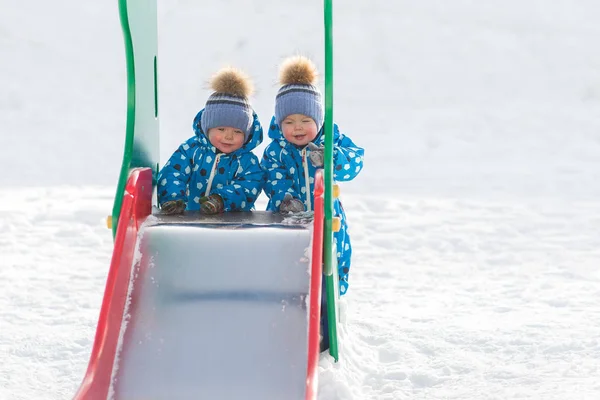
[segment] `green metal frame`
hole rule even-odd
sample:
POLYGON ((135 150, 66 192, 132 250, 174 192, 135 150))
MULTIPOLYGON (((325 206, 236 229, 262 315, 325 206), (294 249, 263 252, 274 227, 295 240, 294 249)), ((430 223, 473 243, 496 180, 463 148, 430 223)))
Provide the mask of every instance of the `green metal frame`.
POLYGON ((330 344, 329 354, 338 362, 337 312, 337 299, 339 295, 339 288, 337 282, 337 258, 334 257, 332 223, 333 219, 333 43, 332 20, 332 0, 324 0, 325 46, 325 111, 324 132, 325 138, 324 161, 324 212, 325 216, 324 227, 324 271, 326 288, 328 323, 330 344))
POLYGON ((112 214, 112 227, 113 239, 116 234, 124 193, 130 169, 134 145, 135 116, 136 100, 136 95, 135 70, 133 48, 132 38, 129 23, 127 5, 127 0, 118 0, 120 20, 123 32, 126 54, 127 78, 127 112, 126 135, 123 159, 116 191, 112 214))

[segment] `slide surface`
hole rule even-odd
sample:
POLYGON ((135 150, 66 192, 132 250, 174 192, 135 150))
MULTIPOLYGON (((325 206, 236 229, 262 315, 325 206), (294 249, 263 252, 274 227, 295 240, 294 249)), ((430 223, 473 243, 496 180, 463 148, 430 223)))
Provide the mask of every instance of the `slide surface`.
POLYGON ((312 237, 313 233, 312 218, 292 218, 268 212, 232 213, 211 217, 193 213, 180 216, 149 216, 142 225, 136 216, 147 211, 146 201, 140 212, 140 182, 151 185, 151 172, 146 168, 139 176, 130 178, 127 190, 130 199, 124 198, 122 216, 128 216, 130 225, 119 225, 111 268, 89 368, 75 399, 315 399, 318 329, 314 321, 316 304, 320 304, 320 291, 310 300, 310 287, 320 287, 320 279, 311 281, 312 237), (118 255, 120 242, 125 243, 118 255))

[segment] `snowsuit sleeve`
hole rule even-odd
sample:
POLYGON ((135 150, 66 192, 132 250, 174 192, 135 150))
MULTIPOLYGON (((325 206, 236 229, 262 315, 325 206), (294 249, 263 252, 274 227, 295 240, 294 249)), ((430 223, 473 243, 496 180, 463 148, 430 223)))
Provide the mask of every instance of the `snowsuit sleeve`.
POLYGON ((166 201, 175 200, 183 200, 187 203, 187 187, 192 173, 193 165, 193 156, 195 151, 198 147, 198 143, 196 137, 194 136, 181 145, 172 155, 160 172, 158 178, 158 200, 161 205, 166 201))
POLYGON ((362 169, 363 163, 364 149, 354 144, 350 138, 340 133, 337 125, 334 125, 334 138, 336 138, 334 145, 334 179, 337 181, 349 181, 355 178, 362 169))
POLYGON ((215 189, 210 192, 220 195, 223 200, 225 211, 250 211, 254 206, 254 204, 263 187, 265 178, 265 174, 259 164, 258 157, 254 154, 249 152, 240 158, 240 165, 235 174, 233 179, 230 184, 218 189, 215 189))
POLYGON ((300 196, 294 188, 294 181, 293 172, 289 171, 291 167, 286 167, 281 160, 281 154, 282 148, 275 140, 265 149, 261 163, 262 167, 266 174, 265 194, 271 199, 271 203, 277 211, 286 193, 290 193, 295 199, 300 199, 300 196))

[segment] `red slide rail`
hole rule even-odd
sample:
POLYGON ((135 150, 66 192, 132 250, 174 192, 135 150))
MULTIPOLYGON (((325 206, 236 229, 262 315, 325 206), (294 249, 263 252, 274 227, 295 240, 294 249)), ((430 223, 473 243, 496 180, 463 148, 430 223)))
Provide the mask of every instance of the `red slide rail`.
POLYGON ((316 173, 315 177, 314 196, 314 210, 313 233, 312 256, 309 311, 308 364, 307 369, 306 392, 306 400, 312 400, 317 399, 319 349, 320 345, 319 341, 322 286, 323 240, 324 212, 324 193, 323 170, 319 169, 316 173))
POLYGON ((152 170, 149 168, 133 169, 128 178, 123 198, 119 221, 116 233, 112 258, 107 280, 93 347, 85 376, 73 400, 106 400, 110 386, 112 373, 127 296, 131 270, 139 228, 147 216, 151 214, 153 189, 152 182, 152 170))

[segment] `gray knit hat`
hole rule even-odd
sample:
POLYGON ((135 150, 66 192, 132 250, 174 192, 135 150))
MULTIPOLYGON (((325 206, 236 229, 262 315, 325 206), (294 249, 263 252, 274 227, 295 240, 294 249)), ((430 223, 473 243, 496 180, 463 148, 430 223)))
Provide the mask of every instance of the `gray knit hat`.
POLYGON ((249 102, 248 97, 252 91, 252 84, 249 78, 241 71, 233 68, 224 68, 217 73, 211 80, 211 86, 214 92, 208 99, 203 113, 201 119, 201 127, 203 132, 207 135, 209 129, 222 126, 228 126, 240 129, 245 134, 245 141, 247 141, 253 125, 253 110, 249 102))
POLYGON ((285 60, 281 67, 280 74, 280 82, 282 86, 279 90, 276 96, 275 107, 275 119, 280 126, 282 122, 287 116, 294 114, 302 114, 308 116, 314 120, 317 126, 318 132, 321 128, 324 120, 324 112, 322 96, 320 90, 316 85, 318 74, 317 70, 313 62, 307 58, 302 56, 294 56, 285 60))

